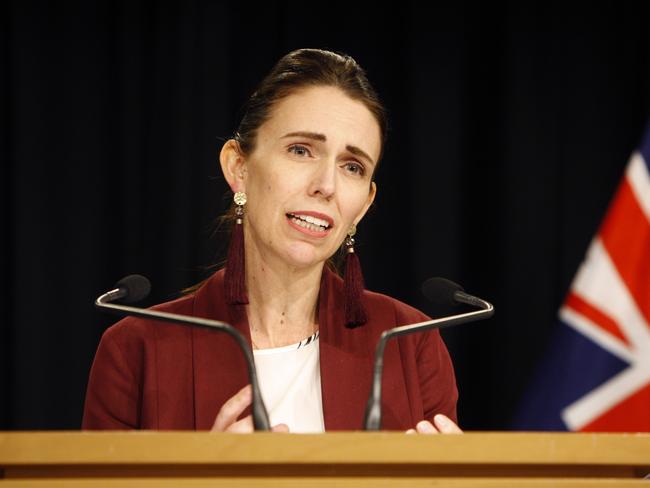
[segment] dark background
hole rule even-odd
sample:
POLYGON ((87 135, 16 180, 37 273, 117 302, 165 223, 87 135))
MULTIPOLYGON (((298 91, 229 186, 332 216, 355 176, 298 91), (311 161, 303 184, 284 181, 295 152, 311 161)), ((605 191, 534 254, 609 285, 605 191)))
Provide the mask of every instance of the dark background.
POLYGON ((210 237, 212 221, 227 207, 217 159, 219 148, 236 126, 239 109, 256 84, 282 55, 301 46, 327 48, 350 53, 366 70, 389 109, 392 129, 378 178, 379 198, 361 226, 357 241, 368 288, 390 294, 433 314, 437 312, 418 294, 421 282, 429 276, 444 276, 464 284, 466 290, 493 301, 498 311, 492 320, 443 333, 456 365, 460 392, 459 415, 464 429, 505 429, 551 336, 557 310, 635 147, 640 142, 650 110, 649 8, 647 2, 554 3, 549 1, 425 7, 416 2, 362 5, 355 2, 211 2, 191 1, 2 2, 0 8, 2 267, 0 354, 0 429, 78 429, 88 372, 101 333, 114 320, 95 311, 92 300, 121 277, 134 271, 147 275, 154 285, 148 304, 166 300, 203 277, 201 268, 215 261, 224 236, 210 237))

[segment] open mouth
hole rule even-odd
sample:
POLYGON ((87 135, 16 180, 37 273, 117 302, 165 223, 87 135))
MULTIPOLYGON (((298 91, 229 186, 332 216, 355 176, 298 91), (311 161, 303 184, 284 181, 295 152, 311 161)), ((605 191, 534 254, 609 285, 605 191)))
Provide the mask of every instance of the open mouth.
POLYGON ((325 220, 314 217, 313 216, 287 213, 286 216, 294 223, 299 226, 312 231, 317 232, 323 232, 327 230, 331 227, 330 223, 325 220))

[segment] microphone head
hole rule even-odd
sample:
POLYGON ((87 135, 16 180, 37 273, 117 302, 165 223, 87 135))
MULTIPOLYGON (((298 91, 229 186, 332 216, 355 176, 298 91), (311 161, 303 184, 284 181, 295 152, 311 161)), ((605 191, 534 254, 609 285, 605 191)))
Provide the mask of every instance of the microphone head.
POLYGON ((150 281, 145 276, 134 274, 125 277, 116 283, 116 288, 119 288, 125 291, 126 295, 120 300, 124 303, 130 303, 139 301, 147 297, 151 289, 150 281))
POLYGON ((438 305, 457 305, 458 303, 455 298, 455 293, 464 289, 461 286, 447 279, 439 277, 434 277, 425 281, 422 286, 422 292, 425 297, 432 302, 438 305))

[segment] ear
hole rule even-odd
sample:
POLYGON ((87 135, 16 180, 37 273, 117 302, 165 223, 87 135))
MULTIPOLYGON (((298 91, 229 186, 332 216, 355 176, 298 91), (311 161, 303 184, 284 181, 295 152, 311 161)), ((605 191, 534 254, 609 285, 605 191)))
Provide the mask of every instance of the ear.
POLYGON ((245 183, 246 169, 245 160, 238 142, 233 139, 229 139, 223 146, 220 153, 220 164, 225 179, 234 193, 240 191, 245 192, 245 183))
POLYGON ((364 206, 362 210, 355 221, 356 226, 362 219, 374 201, 377 191, 377 187, 375 181, 371 182, 368 197, 364 206))

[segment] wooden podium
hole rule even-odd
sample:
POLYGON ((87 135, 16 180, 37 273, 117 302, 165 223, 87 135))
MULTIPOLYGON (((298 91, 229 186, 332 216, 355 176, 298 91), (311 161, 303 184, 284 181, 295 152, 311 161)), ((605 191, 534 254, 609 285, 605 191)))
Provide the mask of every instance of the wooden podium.
POLYGON ((0 432, 0 487, 114 486, 118 487, 237 486, 444 486, 521 487, 650 486, 650 480, 642 480, 650 471, 650 434, 500 433, 468 433, 461 435, 408 435, 400 433, 375 433, 355 432, 316 434, 218 434, 187 432, 0 432))

